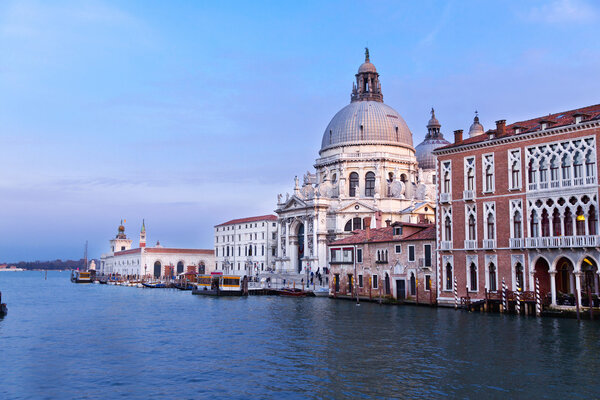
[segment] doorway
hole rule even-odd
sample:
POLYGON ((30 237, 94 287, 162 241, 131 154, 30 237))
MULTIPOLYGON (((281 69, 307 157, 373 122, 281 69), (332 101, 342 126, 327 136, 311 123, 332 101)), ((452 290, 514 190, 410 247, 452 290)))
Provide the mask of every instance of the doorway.
POLYGON ((404 300, 406 296, 406 289, 405 280, 401 279, 397 280, 396 281, 396 290, 397 300, 404 300))

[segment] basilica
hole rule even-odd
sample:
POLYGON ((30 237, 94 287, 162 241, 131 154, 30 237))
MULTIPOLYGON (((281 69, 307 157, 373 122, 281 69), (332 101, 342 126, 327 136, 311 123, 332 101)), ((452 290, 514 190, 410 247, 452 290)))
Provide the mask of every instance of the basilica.
POLYGON ((319 156, 316 160, 313 172, 308 171, 301 180, 296 176, 292 194, 278 195, 276 212, 277 216, 277 255, 274 260, 275 270, 281 273, 324 273, 327 265, 327 242, 349 236, 353 230, 388 226, 395 222, 420 223, 433 223, 435 214, 436 180, 435 157, 430 153, 436 148, 449 144, 441 132, 441 126, 432 108, 425 140, 414 148, 411 130, 398 112, 383 102, 382 87, 377 70, 370 60, 367 48, 364 62, 359 68, 352 88, 350 104, 341 109, 332 119, 324 131, 319 156))

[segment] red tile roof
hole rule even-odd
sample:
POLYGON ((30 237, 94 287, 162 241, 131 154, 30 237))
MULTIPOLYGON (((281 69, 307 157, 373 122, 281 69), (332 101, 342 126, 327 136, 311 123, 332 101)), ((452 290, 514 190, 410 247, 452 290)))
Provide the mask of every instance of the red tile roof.
POLYGON ((258 216, 245 218, 235 219, 229 221, 215 226, 216 227, 246 223, 252 222, 263 221, 275 221, 277 220, 277 216, 273 215, 265 215, 261 216, 258 216))
POLYGON ((370 229, 370 237, 367 241, 366 230, 359 230, 353 231, 351 236, 331 242, 329 246, 352 244, 372 243, 393 242, 399 242, 409 240, 435 240, 435 225, 431 224, 423 224, 403 223, 402 225, 421 228, 418 232, 402 236, 399 238, 393 235, 394 226, 370 229))
MULTIPOLYGON (((520 135, 541 130, 541 121, 549 122, 548 129, 574 124, 576 114, 585 114, 582 119, 582 122, 592 121, 600 119, 600 104, 590 106, 543 116, 524 121, 516 122, 506 126, 504 135, 496 135, 495 138, 500 138, 520 135), (522 129, 516 135, 514 129, 518 127, 522 129)), ((496 129, 488 131, 484 134, 470 138, 466 138, 460 142, 437 148, 435 152, 460 146, 482 142, 488 140, 488 132, 492 133, 496 133, 496 129)))
POLYGON ((210 255, 214 254, 214 250, 210 249, 190 249, 170 248, 154 247, 148 248, 147 246, 146 251, 148 253, 175 253, 198 254, 205 254, 210 255))

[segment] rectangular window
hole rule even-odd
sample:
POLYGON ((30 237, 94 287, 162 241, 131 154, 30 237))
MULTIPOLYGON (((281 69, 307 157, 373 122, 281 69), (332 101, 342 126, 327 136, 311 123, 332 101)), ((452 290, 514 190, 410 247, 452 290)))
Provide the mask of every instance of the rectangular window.
POLYGON ((415 260, 415 246, 413 245, 409 245, 408 248, 408 261, 414 262, 415 260))
POLYGON ((362 261, 362 249, 356 249, 356 260, 358 263, 362 263, 363 259, 362 261))
POLYGON ((363 275, 361 274, 359 275, 358 276, 358 283, 360 288, 364 287, 363 286, 363 275))
POLYGON ((330 252, 331 256, 330 260, 333 262, 337 262, 342 260, 341 253, 341 249, 331 249, 330 252))
POLYGON ((272 256, 276 256, 276 249, 274 246, 272 249, 272 256))
POLYGON ((400 254, 401 252, 401 245, 395 245, 395 252, 396 254, 400 254))
POLYGON ((343 249, 343 257, 342 261, 345 262, 352 262, 353 260, 353 249, 343 249))
POLYGON ((425 244, 424 247, 424 261, 425 267, 430 267, 431 265, 431 250, 432 248, 430 244, 425 244))
POLYGON ((272 239, 275 240, 277 239, 276 234, 276 232, 273 232, 272 235, 272 239))
POLYGON ((373 275, 372 278, 372 287, 373 289, 377 289, 378 287, 378 275, 373 275))
POLYGON ((425 290, 430 291, 431 289, 431 276, 429 275, 425 275, 425 290))

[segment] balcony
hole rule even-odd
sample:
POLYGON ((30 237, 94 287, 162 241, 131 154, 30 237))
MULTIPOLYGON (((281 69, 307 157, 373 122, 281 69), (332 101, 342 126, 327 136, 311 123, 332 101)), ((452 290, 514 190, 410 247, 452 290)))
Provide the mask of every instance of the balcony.
POLYGON ((510 248, 517 249, 525 248, 524 247, 524 239, 522 238, 510 238, 509 240, 509 244, 510 248))
POLYGON ((452 241, 441 241, 440 244, 440 249, 443 250, 451 250, 452 248, 452 241))
POLYGON ((477 241, 475 240, 464 240, 464 248, 467 250, 473 250, 477 248, 477 241))
POLYGON ((483 248, 486 249, 492 249, 496 248, 496 240, 494 239, 484 239, 483 242, 483 248))
POLYGON ((591 235, 589 236, 577 236, 555 237, 540 237, 526 238, 525 241, 526 248, 575 248, 596 247, 600 247, 600 235, 591 235))
POLYGON ((449 193, 440 193, 440 203, 449 203, 451 200, 451 194, 449 193))
POLYGON ((529 191, 533 191, 537 190, 537 184, 535 183, 529 183, 528 185, 528 189, 529 191))
POLYGON ((474 195, 475 191, 473 190, 464 190, 463 193, 463 197, 464 201, 473 201, 475 196, 474 195))
POLYGON ((591 185, 596 184, 596 177, 594 176, 589 176, 585 178, 586 184, 591 185))

